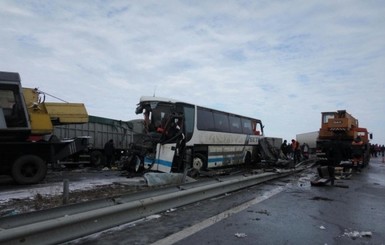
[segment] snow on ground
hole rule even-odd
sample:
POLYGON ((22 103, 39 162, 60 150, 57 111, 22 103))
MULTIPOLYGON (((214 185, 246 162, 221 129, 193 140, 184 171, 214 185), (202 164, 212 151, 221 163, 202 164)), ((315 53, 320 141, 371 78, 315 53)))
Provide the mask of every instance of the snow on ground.
MULTIPOLYGON (((23 199, 32 198, 38 194, 45 196, 48 195, 62 195, 64 186, 64 181, 59 181, 50 183, 25 186, 18 186, 4 190, 1 190, 0 195, 0 204, 7 202, 13 199, 23 199)), ((143 177, 138 177, 130 178, 117 176, 103 175, 96 175, 91 177, 86 177, 79 179, 73 180, 69 180, 69 191, 80 190, 86 190, 91 189, 95 187, 110 185, 116 183, 127 185, 132 185, 136 186, 145 184, 143 177)))

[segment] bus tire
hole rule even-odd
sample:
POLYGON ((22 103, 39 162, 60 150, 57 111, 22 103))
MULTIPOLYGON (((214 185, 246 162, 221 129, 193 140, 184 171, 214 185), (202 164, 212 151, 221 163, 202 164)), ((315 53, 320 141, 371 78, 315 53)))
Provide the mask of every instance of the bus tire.
POLYGON ((193 159, 192 168, 198 170, 196 171, 200 171, 207 168, 207 160, 205 156, 202 154, 198 153, 196 154, 195 154, 193 159))
POLYGON ((92 153, 91 151, 90 157, 90 161, 91 165, 95 166, 96 167, 101 166, 103 163, 104 156, 103 156, 102 152, 98 151, 93 151, 92 153))
POLYGON ((35 184, 39 182, 45 178, 47 171, 47 164, 39 156, 33 155, 25 155, 20 157, 13 163, 11 171, 12 176, 16 183, 21 184, 35 184))

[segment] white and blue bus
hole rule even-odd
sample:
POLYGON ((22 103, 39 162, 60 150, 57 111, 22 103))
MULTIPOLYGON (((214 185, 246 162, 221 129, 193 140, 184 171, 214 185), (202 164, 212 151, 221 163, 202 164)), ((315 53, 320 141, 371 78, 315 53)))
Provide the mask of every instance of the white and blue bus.
POLYGON ((182 172, 187 169, 197 172, 208 169, 224 167, 243 164, 250 164, 259 161, 258 146, 260 139, 264 137, 263 130, 263 126, 261 120, 221 111, 170 99, 157 97, 141 97, 135 114, 144 114, 144 133, 140 141, 135 143, 133 147, 137 154, 133 164, 144 168, 162 172, 182 172))

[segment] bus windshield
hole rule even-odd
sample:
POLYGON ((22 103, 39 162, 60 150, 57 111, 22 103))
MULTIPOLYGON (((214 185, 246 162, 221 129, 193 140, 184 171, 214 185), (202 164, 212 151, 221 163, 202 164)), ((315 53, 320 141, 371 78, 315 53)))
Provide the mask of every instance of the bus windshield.
POLYGON ((171 117, 170 117, 172 113, 174 108, 173 104, 161 102, 152 102, 154 101, 150 102, 141 103, 137 109, 137 114, 138 112, 142 112, 144 117, 144 123, 145 131, 148 133, 156 132, 159 133, 163 133, 163 131, 167 126, 170 123, 171 117))

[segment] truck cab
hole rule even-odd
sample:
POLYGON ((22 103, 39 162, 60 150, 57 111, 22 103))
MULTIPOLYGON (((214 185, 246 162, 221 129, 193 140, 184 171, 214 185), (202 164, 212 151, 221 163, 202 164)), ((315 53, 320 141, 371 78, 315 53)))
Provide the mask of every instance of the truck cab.
POLYGON ((28 137, 31 131, 30 123, 29 123, 26 105, 24 99, 22 90, 20 82, 20 78, 18 73, 0 72, 0 140, 17 140, 24 139, 28 137))

